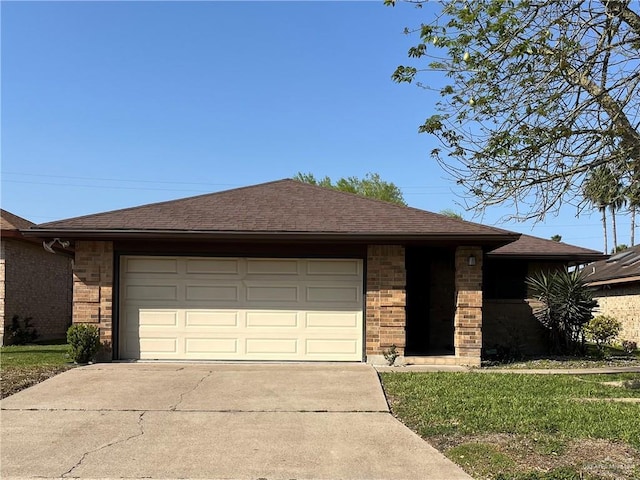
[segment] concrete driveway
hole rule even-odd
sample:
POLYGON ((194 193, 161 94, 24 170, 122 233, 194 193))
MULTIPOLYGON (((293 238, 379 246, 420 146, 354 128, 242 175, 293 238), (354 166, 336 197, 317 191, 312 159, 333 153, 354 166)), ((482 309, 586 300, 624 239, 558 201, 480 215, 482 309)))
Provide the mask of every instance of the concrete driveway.
POLYGON ((179 478, 296 480, 309 479, 470 479, 461 470, 394 418, 390 414, 375 370, 364 364, 184 364, 136 363, 132 364, 102 364, 71 370, 1 401, 1 478, 179 478))

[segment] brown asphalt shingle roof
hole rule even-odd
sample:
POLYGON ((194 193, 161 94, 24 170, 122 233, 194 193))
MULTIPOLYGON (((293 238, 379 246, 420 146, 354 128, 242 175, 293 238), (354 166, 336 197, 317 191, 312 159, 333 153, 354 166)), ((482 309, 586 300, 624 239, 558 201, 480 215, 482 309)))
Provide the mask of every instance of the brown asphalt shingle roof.
POLYGON ((597 251, 537 237, 522 234, 520 238, 516 241, 498 248, 489 252, 489 256, 496 258, 517 256, 530 258, 549 259, 557 258, 566 259, 570 258, 576 261, 585 262, 599 260, 605 257, 602 253, 597 251))
POLYGON ((609 259, 600 261, 585 267, 584 272, 586 281, 590 284, 620 283, 633 281, 640 282, 640 246, 635 246, 613 255, 609 259))
POLYGON ((34 228, 58 232, 71 231, 94 231, 115 230, 196 232, 299 233, 329 233, 349 235, 386 235, 466 236, 510 237, 515 240, 518 234, 502 229, 459 220, 442 215, 312 185, 289 179, 193 197, 41 224, 34 228))
POLYGON ((1 227, 2 230, 12 230, 25 229, 35 225, 34 223, 30 221, 9 212, 3 209, 0 209, 0 213, 1 227))

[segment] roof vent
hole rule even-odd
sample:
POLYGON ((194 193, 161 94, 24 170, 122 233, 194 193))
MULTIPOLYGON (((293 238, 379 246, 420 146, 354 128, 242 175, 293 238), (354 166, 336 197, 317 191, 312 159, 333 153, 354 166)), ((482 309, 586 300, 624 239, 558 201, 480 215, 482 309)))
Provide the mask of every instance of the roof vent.
POLYGON ((608 259, 607 258, 606 263, 611 263, 622 259, 634 253, 634 251, 632 250, 627 250, 629 251, 624 251, 616 254, 612 256, 608 259))
POLYGON ((630 266, 640 261, 640 254, 636 254, 636 255, 626 259, 622 265, 624 267, 630 266))

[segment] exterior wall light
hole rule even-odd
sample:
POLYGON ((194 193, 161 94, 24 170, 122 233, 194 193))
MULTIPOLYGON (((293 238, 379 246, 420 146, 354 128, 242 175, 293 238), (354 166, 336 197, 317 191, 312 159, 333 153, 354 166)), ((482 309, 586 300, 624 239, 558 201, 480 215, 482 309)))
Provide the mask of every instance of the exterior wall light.
POLYGON ((470 255, 468 258, 468 265, 471 266, 475 266, 476 264, 476 257, 474 255, 470 255))

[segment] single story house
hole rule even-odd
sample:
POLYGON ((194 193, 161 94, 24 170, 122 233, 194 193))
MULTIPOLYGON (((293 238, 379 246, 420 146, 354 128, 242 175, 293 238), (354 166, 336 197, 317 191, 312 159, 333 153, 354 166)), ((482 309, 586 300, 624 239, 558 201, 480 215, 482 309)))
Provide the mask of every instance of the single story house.
POLYGON ((10 327, 14 316, 18 316, 22 323, 26 318, 31 318, 31 324, 37 331, 40 340, 65 339, 67 327, 71 324, 72 300, 72 260, 73 252, 60 250, 58 256, 44 251, 42 244, 42 239, 24 236, 19 230, 29 228, 36 224, 4 210, 0 210, 1 226, 0 257, 0 346, 11 343, 10 327))
MULTIPOLYGON (((111 347, 112 359, 355 361, 384 363, 383 353, 393 345, 407 361, 478 365, 482 355, 485 299, 483 284, 491 285, 494 298, 525 269, 508 266, 515 256, 527 265, 526 255, 539 254, 539 262, 586 262, 603 257, 597 252, 570 246, 561 247, 542 241, 547 252, 538 252, 537 241, 517 233, 287 179, 210 194, 42 224, 27 230, 25 234, 75 241, 73 321, 98 324, 103 342, 111 347), (502 270, 494 275, 482 267, 485 262, 502 270)), ((507 309, 525 311, 521 303, 507 309)), ((490 307, 494 314, 502 311, 499 305, 490 307)))
POLYGON ((606 260, 602 260, 586 267, 584 271, 588 284, 594 288, 594 296, 598 301, 599 305, 597 313, 612 316, 622 323, 622 330, 619 336, 619 340, 629 340, 640 344, 640 246, 635 246, 617 253, 606 260))

